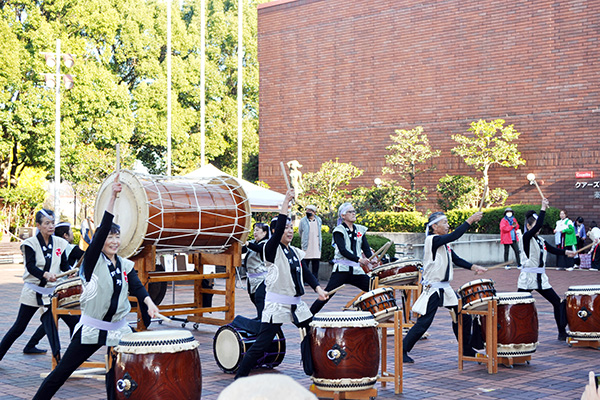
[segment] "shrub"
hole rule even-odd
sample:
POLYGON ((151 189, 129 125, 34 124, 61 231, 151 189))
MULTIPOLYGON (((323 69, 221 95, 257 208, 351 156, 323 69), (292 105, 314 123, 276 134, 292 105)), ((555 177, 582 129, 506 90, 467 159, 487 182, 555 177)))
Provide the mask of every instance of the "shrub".
POLYGON ((437 184, 438 198, 437 202, 441 209, 445 211, 449 210, 473 207, 478 201, 480 197, 479 184, 478 180, 469 176, 455 175, 453 176, 447 175, 439 179, 439 183, 437 184))
POLYGON ((371 231, 378 232, 422 232, 426 218, 419 212, 368 212, 363 215, 357 216, 357 223, 367 226, 371 231))

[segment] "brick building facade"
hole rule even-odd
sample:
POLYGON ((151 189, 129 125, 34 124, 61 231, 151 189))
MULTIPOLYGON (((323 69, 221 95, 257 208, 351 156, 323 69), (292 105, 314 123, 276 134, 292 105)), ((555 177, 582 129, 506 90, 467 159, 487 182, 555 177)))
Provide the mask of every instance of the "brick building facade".
POLYGON ((457 144, 450 138, 453 133, 466 133, 472 120, 501 118, 521 132, 519 148, 527 164, 515 170, 493 166, 490 171, 490 187, 504 187, 509 193, 508 203, 539 203, 539 194, 525 179, 530 171, 544 182, 542 189, 554 207, 566 207, 572 218, 580 215, 600 222, 600 140, 600 2, 567 0, 559 2, 545 0, 506 2, 486 0, 467 2, 459 0, 437 1, 419 1, 276 0, 258 7, 258 54, 260 65, 260 156, 259 177, 277 190, 283 190, 284 184, 279 166, 280 161, 299 160, 304 173, 318 170, 322 162, 338 157, 341 162, 350 162, 364 170, 363 176, 352 182, 358 185, 371 186, 385 164, 386 146, 392 144, 389 136, 396 130, 423 126, 433 147, 442 151, 442 156, 434 160, 438 170, 418 178, 417 185, 426 185, 430 191, 429 200, 419 208, 436 209, 435 185, 444 174, 479 176, 477 172, 449 152, 457 144), (593 171, 593 178, 576 178, 577 171, 593 171))

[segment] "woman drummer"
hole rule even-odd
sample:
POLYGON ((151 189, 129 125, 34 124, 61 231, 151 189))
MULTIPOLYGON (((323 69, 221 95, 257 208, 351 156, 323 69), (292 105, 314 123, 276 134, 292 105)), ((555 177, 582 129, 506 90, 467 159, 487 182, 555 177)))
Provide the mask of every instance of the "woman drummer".
MULTIPOLYGON (((335 255, 333 271, 325 291, 327 292, 340 286, 346 283, 350 284, 367 293, 370 289, 370 278, 365 272, 363 268, 369 266, 369 259, 372 255, 371 250, 366 237, 367 227, 355 223, 356 219, 356 212, 351 203, 347 202, 341 205, 338 210, 338 214, 339 218, 337 227, 333 230, 333 240, 335 244, 335 255)), ((318 313, 324 306, 328 300, 325 301, 318 299, 311 305, 311 312, 314 314, 318 313)))
POLYGON ((36 213, 35 220, 38 231, 36 236, 26 239, 20 247, 24 255, 25 270, 23 275, 24 285, 20 299, 20 306, 16 321, 6 334, 0 343, 0 361, 17 338, 21 336, 36 312, 41 307, 46 307, 41 317, 44 329, 50 340, 53 356, 60 359, 60 347, 50 307, 51 299, 54 289, 57 274, 61 271, 67 271, 69 267, 66 251, 69 246, 67 241, 53 235, 55 228, 54 214, 51 210, 43 209, 36 213))
MULTIPOLYGON (((449 247, 450 243, 460 238, 469 228, 472 224, 480 220, 483 214, 479 212, 475 213, 451 233, 449 233, 449 226, 447 217, 441 212, 435 212, 429 218, 426 228, 427 235, 425 239, 423 262, 423 275, 422 279, 423 291, 413 306, 412 311, 421 315, 415 324, 409 331, 403 340, 403 363, 413 363, 414 361, 408 354, 432 323, 438 307, 445 307, 449 309, 453 317, 452 328, 458 340, 458 326, 457 322, 458 310, 458 297, 450 285, 453 277, 452 263, 460 267, 471 270, 478 274, 484 273, 487 269, 478 265, 470 263, 461 258, 449 247)), ((474 356, 475 352, 470 345, 471 331, 471 317, 467 314, 462 314, 463 326, 469 329, 463 329, 464 356, 474 356)))
POLYGON ((266 290, 264 282, 268 270, 262 258, 262 250, 264 245, 269 238, 269 226, 264 223, 256 223, 254 226, 254 241, 249 242, 245 247, 247 248, 247 254, 244 260, 244 265, 247 271, 247 278, 248 292, 251 300, 257 310, 257 319, 261 320, 264 307, 264 302, 266 290))
POLYGON ((259 357, 263 355, 284 322, 291 322, 301 328, 305 328, 308 332, 308 325, 313 317, 307 305, 300 299, 304 292, 304 280, 308 283, 319 296, 323 300, 327 299, 327 295, 319 285, 317 280, 307 268, 302 266, 301 260, 304 255, 303 251, 290 245, 294 234, 292 221, 287 217, 289 203, 294 197, 294 190, 290 188, 287 192, 281 207, 277 220, 274 233, 264 246, 263 255, 268 271, 265 281, 266 288, 265 305, 262 316, 260 330, 255 342, 244 356, 235 378, 245 377, 255 365, 259 357))
MULTIPOLYGON (((138 277, 132 262, 117 255, 121 242, 119 226, 113 223, 113 211, 115 199, 122 188, 120 183, 114 182, 112 188, 112 194, 102 220, 84 256, 80 273, 83 283, 83 292, 81 296, 81 318, 71 342, 62 359, 57 366, 43 382, 33 399, 50 399, 76 369, 102 346, 116 346, 122 335, 132 331, 125 318, 131 309, 128 294, 134 295, 138 300, 138 304, 147 306, 147 313, 151 318, 157 315, 158 309, 151 299, 138 277)), ((114 371, 110 370, 106 375, 107 398, 114 399, 114 371)), ((145 318, 146 327, 150 322, 145 318)))
POLYGON ((548 277, 545 272, 545 266, 548 251, 552 254, 573 257, 576 253, 573 251, 556 248, 543 239, 538 237, 538 233, 543 225, 545 215, 545 211, 549 204, 548 199, 543 199, 539 216, 536 217, 535 212, 529 211, 526 223, 528 230, 523 236, 522 247, 525 257, 521 256, 523 264, 518 280, 518 292, 532 292, 534 289, 553 305, 554 315, 558 330, 558 340, 564 341, 567 337, 566 331, 566 327, 562 321, 564 320, 560 306, 561 300, 549 283, 548 277))

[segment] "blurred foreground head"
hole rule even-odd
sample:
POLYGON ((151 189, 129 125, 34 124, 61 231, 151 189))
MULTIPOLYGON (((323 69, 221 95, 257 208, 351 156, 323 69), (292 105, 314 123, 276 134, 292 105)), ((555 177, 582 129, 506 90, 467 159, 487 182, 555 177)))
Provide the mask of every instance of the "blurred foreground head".
POLYGON ((269 373, 270 374, 261 374, 237 379, 221 392, 217 400, 237 400, 241 399, 250 400, 317 400, 317 397, 290 377, 286 375, 269 373))

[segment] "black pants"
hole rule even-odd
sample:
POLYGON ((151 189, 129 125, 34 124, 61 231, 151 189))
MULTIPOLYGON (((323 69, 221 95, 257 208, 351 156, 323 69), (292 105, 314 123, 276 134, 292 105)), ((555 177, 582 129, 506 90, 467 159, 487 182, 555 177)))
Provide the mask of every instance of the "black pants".
MULTIPOLYGON (((435 293, 429 298, 426 313, 418 318, 416 323, 409 331, 403 340, 403 351, 407 353, 411 351, 414 346, 417 342, 429 328, 431 325, 441 301, 439 293, 435 293)), ((463 319, 463 352, 470 350, 469 348, 471 341, 471 330, 472 320, 470 314, 461 314, 463 319)), ((452 324, 453 332, 458 341, 458 324, 453 320, 452 324)), ((458 306, 452 306, 450 307, 446 307, 458 315, 458 306)))
MULTIPOLYGON (((40 325, 23 349, 31 349, 37 346, 42 338, 47 335, 43 325, 40 325)), ((58 318, 63 320, 69 328, 70 332, 70 336, 73 336, 74 329, 79 320, 79 316, 75 315, 67 315, 61 314, 58 318)))
POLYGON ((303 259, 302 262, 306 267, 310 269, 312 273, 318 281, 319 277, 318 275, 320 263, 320 259, 316 258, 318 259, 303 259))
MULTIPOLYGON (((75 333, 70 344, 61 360, 53 371, 45 379, 34 396, 33 400, 51 399, 60 388, 77 368, 103 346, 96 344, 81 344, 81 329, 75 333)), ((114 380, 114 369, 110 369, 106 376, 107 399, 115 399, 114 380)))
POLYGON ((255 293, 249 293, 250 298, 252 302, 255 306, 257 311, 257 317, 256 319, 260 321, 262 317, 262 313, 264 308, 266 292, 266 287, 264 281, 256 289, 255 293))
POLYGON ((518 244, 515 240, 510 244, 504 244, 504 261, 507 262, 509 257, 509 250, 512 246, 512 248, 514 252, 517 264, 517 266, 521 266, 520 260, 520 256, 519 251, 518 244))
MULTIPOLYGON (((536 290, 541 295, 549 302, 553 305, 554 316, 555 320, 559 334, 566 334, 566 325, 564 321, 566 321, 566 316, 563 316, 563 312, 561 306, 561 300, 552 287, 548 289, 536 290)), ((533 290, 527 289, 523 289, 519 288, 517 292, 527 292, 531 293, 533 290)))
MULTIPOLYGON (((246 353, 236 374, 235 379, 248 376, 253 367, 255 366, 258 359, 263 356, 268 347, 272 342, 277 333, 281 330, 282 323, 268 323, 262 322, 261 327, 255 342, 246 353)), ((301 323, 293 323, 300 328, 304 328, 308 331, 311 318, 301 323)))
MULTIPOLYGON (((366 292, 370 290, 370 277, 364 273, 355 275, 351 272, 353 267, 349 267, 352 269, 348 272, 341 272, 339 271, 333 272, 325 290, 327 292, 340 286, 343 284, 350 284, 366 292)), ((329 300, 317 300, 311 306, 310 310, 313 315, 319 312, 329 300)), ((329 299, 333 298, 332 294, 329 299)))
MULTIPOLYGON (((0 360, 1 360, 13 344, 24 332, 29 323, 35 314, 40 308, 21 304, 18 313, 17 318, 0 343, 0 360)), ((42 316, 41 319, 52 318, 51 310, 47 309, 42 316)))

